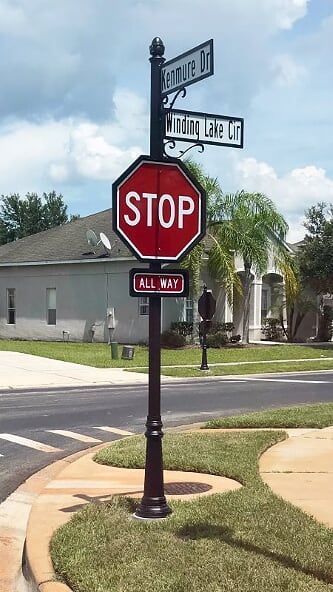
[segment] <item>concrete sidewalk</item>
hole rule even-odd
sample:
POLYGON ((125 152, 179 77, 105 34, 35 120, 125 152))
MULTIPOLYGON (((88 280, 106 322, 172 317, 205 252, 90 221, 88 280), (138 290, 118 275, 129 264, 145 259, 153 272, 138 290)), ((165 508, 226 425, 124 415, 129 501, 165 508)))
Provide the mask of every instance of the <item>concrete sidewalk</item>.
MULTIPOLYGON (((133 371, 129 372, 122 368, 99 368, 12 351, 0 351, 0 391, 5 389, 75 387, 86 386, 131 385, 141 384, 148 385, 148 373, 137 372, 133 371)), ((205 380, 234 380, 238 378, 242 380, 268 376, 275 376, 282 373, 269 372, 247 375, 243 374, 239 375, 233 374, 207 376, 204 372, 201 377, 187 377, 161 376, 161 384, 176 382, 205 380)), ((258 364, 258 362, 227 362, 223 366, 247 365, 258 364)), ((319 372, 332 373, 333 370, 325 370, 319 371, 313 370, 308 372, 295 372, 299 374, 305 374, 319 372)), ((185 365, 181 367, 195 367, 195 365, 185 365)), ((263 365, 271 362, 261 361, 263 365)), ((223 365, 212 363, 211 366, 223 365)), ((322 361, 325 358, 317 358, 322 361)), ((280 359, 273 362, 281 362, 280 359)), ((295 373, 287 372, 291 375, 295 373)))
POLYGON ((266 451, 261 457, 259 463, 260 474, 265 483, 277 494, 316 518, 316 519, 333 529, 333 426, 321 429, 294 430, 294 434, 287 440, 279 443, 266 451))
POLYGON ((13 388, 54 387, 98 385, 143 384, 148 384, 148 375, 137 372, 127 372, 122 369, 108 368, 98 368, 67 362, 31 355, 17 352, 5 351, 0 351, 0 389, 13 388))
MULTIPOLYGON (((71 592, 67 586, 56 582, 48 550, 50 538, 55 529, 69 520, 72 514, 91 501, 103 501, 112 495, 123 494, 141 498, 143 482, 143 470, 114 468, 99 465, 92 460, 96 450, 102 448, 104 444, 91 451, 79 453, 52 465, 31 478, 9 499, 5 511, 8 525, 7 530, 0 510, 0 592, 17 592, 17 579, 20 565, 19 557, 23 547, 23 525, 31 508, 26 540, 26 554, 29 574, 34 582, 34 590, 41 592, 71 592), (17 516, 22 518, 18 525, 17 516)), ((259 466, 261 477, 276 494, 291 502, 329 527, 333 528, 333 506, 331 502, 333 494, 333 427, 321 429, 293 429, 275 428, 287 432, 290 438, 271 447, 260 457, 259 466)), ((172 498, 176 487, 178 499, 187 499, 194 496, 239 489, 241 485, 234 480, 211 475, 185 472, 164 471, 167 498, 172 498), (188 494, 184 482, 199 490, 197 494, 188 494), (183 487, 182 495, 178 491, 182 483, 183 487)), ((208 430, 212 433, 245 430, 208 430)))
MULTIPOLYGON (((87 504, 93 501, 105 501, 113 495, 126 495, 141 499, 143 493, 144 469, 125 469, 100 465, 92 461, 97 449, 93 451, 79 457, 75 456, 63 462, 59 472, 47 484, 33 504, 28 525, 26 543, 26 556, 29 574, 37 590, 41 592, 70 592, 69 587, 54 582, 55 576, 48 550, 51 537, 55 530, 70 519, 73 514, 87 504)), ((186 500, 215 493, 239 489, 241 485, 236 481, 224 477, 198 473, 175 471, 164 471, 165 491, 169 499, 182 499, 186 500), (183 492, 191 489, 198 489, 199 493, 171 494, 172 486, 179 491, 183 485, 183 492), (168 495, 168 485, 171 489, 168 495)))

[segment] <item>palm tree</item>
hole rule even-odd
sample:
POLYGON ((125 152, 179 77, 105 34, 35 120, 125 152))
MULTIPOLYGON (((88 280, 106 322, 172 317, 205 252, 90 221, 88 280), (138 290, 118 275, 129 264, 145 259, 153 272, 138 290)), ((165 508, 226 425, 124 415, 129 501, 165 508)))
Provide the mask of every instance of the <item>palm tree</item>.
MULTIPOLYGON (((274 203, 266 195, 259 193, 248 193, 243 190, 234 194, 229 194, 219 198, 214 204, 213 217, 210 226, 210 230, 221 249, 226 245, 233 250, 234 254, 242 257, 244 267, 243 278, 243 333, 242 338, 244 343, 249 343, 249 320, 251 287, 253 282, 251 270, 259 275, 263 275, 267 269, 270 255, 272 248, 277 267, 287 251, 285 241, 288 225, 284 218, 277 210, 274 203)), ((214 270, 218 273, 218 264, 214 270)))
POLYGON ((211 229, 215 222, 216 216, 216 210, 223 199, 222 190, 217 179, 205 174, 201 165, 191 160, 187 160, 186 164, 192 174, 200 183, 205 190, 207 198, 207 227, 206 238, 191 251, 182 264, 183 267, 189 269, 191 276, 192 292, 194 296, 198 295, 200 284, 200 273, 203 266, 204 257, 207 257, 208 268, 212 275, 221 282, 225 289, 229 299, 231 302, 234 289, 240 293, 241 291, 241 285, 235 269, 233 254, 226 243, 222 244, 218 241, 211 229))

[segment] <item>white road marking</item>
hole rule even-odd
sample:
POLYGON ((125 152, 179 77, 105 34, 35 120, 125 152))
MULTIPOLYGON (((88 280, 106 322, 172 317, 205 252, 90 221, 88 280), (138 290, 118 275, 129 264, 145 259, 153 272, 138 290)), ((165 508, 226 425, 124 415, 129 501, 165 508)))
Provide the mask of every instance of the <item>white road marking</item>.
POLYGON ((317 380, 311 380, 289 379, 267 378, 262 378, 256 377, 258 378, 247 377, 247 381, 277 382, 288 383, 292 383, 313 384, 331 384, 332 382, 333 381, 317 380))
POLYGON ((101 440, 88 436, 74 432, 65 430, 47 430, 48 432, 66 437, 83 442, 89 443, 90 442, 96 442, 100 444, 101 440))
MULTIPOLYGON (((247 382, 247 379, 232 379, 227 378, 220 380, 217 382, 232 383, 242 383, 247 382)), ((206 389, 206 386, 205 387, 206 389)))
POLYGON ((17 435, 4 433, 0 433, 0 439, 1 439, 18 444, 37 450, 44 452, 56 452, 62 449, 57 448, 23 437, 17 435))
POLYGON ((116 428, 107 426, 97 426, 93 429, 97 429, 102 430, 104 431, 126 436, 127 435, 134 435, 134 433, 132 432, 116 428))

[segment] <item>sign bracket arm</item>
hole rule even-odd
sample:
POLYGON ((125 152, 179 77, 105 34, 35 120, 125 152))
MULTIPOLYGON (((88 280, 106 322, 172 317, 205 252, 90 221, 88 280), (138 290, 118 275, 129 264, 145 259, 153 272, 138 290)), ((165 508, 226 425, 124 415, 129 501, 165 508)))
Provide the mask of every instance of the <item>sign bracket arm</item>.
MULTIPOLYGON (((198 143, 193 144, 186 149, 184 150, 179 150, 179 154, 176 158, 181 158, 187 153, 194 148, 197 148, 200 153, 203 153, 205 148, 203 144, 198 142, 198 143)), ((170 155, 165 151, 168 146, 170 150, 174 150, 176 147, 176 141, 174 140, 167 140, 164 142, 163 153, 164 151, 164 156, 169 157, 170 155)))

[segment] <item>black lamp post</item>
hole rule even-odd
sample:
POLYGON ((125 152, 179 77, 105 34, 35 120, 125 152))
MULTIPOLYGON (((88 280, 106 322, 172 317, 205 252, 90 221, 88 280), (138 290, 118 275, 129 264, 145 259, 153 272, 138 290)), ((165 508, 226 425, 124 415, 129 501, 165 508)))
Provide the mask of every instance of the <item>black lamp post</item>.
MULTIPOLYGON (((135 514, 139 518, 149 519, 164 518, 171 513, 171 509, 168 505, 164 493, 162 442, 163 434, 161 416, 160 371, 161 361, 161 347, 160 343, 161 325, 161 297, 152 295, 149 299, 149 388, 148 411, 146 426, 146 456, 144 490, 144 494, 135 514)), ((150 143, 150 156, 158 161, 163 158, 162 108, 161 91, 161 67, 165 60, 163 56, 165 48, 162 39, 155 37, 150 47, 151 77, 150 143)), ((157 272, 161 269, 161 262, 152 262, 149 270, 157 272)))

